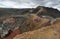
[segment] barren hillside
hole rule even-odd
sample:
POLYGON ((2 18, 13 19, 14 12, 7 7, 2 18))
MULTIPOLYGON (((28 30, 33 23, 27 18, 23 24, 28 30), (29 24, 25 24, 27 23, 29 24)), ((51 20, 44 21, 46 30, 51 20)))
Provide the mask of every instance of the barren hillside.
POLYGON ((40 6, 39 6, 35 8, 29 8, 25 9, 27 8, 23 9, 8 9, 4 8, 6 9, 2 8, 0 10, 0 29, 1 27, 0 34, 0 38, 3 39, 59 39, 60 33, 59 29, 60 31, 60 11, 59 11, 56 9, 46 7, 40 6))

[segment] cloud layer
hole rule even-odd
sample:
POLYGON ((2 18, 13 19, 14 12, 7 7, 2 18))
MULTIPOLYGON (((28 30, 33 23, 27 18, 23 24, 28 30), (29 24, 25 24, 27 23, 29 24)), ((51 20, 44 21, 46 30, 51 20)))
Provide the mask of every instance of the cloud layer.
POLYGON ((60 0, 0 0, 0 7, 7 8, 30 8, 34 7, 34 8, 40 5, 41 6, 51 7, 56 8, 59 10, 60 10, 60 0))

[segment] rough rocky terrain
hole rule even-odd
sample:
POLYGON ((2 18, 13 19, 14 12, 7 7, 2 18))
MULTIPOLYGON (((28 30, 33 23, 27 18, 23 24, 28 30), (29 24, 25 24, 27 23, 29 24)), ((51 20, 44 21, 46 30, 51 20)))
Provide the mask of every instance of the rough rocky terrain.
POLYGON ((0 14, 2 14, 0 15, 0 25, 2 27, 0 31, 0 37, 1 37, 1 39, 60 39, 59 37, 60 37, 60 26, 59 25, 60 25, 60 11, 58 11, 57 9, 49 8, 48 7, 38 6, 37 8, 32 8, 32 9, 1 9, 0 12, 2 12, 0 14), (3 11, 5 11, 3 12, 3 11), (4 12, 5 12, 5 13, 4 12))
POLYGON ((55 24, 53 24, 47 27, 43 27, 43 28, 32 31, 26 32, 22 34, 16 36, 12 39, 60 39, 60 22, 59 22, 55 24))

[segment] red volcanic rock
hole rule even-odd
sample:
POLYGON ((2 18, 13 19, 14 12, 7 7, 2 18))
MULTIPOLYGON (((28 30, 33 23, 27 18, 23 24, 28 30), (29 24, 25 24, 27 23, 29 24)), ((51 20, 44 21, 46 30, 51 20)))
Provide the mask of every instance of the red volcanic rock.
POLYGON ((20 32, 18 28, 17 30, 16 30, 12 32, 10 32, 12 33, 3 39, 13 39, 16 35, 20 34, 20 32))

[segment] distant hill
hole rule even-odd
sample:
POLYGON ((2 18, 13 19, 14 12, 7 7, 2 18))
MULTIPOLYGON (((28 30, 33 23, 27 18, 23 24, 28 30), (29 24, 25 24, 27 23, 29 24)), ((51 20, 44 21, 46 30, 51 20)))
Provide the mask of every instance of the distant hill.
POLYGON ((41 15, 46 15, 54 17, 54 18, 59 17, 60 17, 60 11, 56 9, 47 7, 39 6, 35 8, 26 8, 20 9, 8 8, 0 8, 0 16, 3 16, 8 15, 6 16, 11 15, 19 15, 27 13, 34 13, 38 12, 39 9, 43 8, 43 12, 42 10, 41 14, 37 14, 40 16, 41 15))
POLYGON ((23 14, 27 12, 30 12, 28 11, 33 9, 31 8, 20 9, 8 8, 0 8, 0 16, 3 16, 8 15, 6 16, 13 15, 19 15, 23 14))

